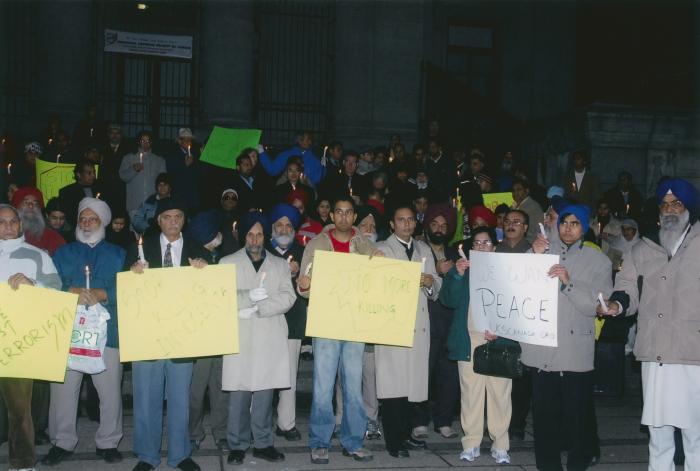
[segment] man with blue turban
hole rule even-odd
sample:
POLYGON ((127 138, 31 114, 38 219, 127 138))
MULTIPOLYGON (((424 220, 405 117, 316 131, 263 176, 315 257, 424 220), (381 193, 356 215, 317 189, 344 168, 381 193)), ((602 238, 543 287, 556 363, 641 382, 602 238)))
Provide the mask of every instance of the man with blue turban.
POLYGON ((700 227, 696 222, 698 192, 690 182, 678 178, 662 180, 655 193, 660 212, 658 234, 646 236, 632 248, 616 278, 615 290, 605 308, 598 308, 599 313, 605 315, 632 315, 638 312, 638 327, 634 353, 635 357, 642 362, 643 408, 642 423, 649 427, 649 470, 673 469, 674 447, 674 427, 681 429, 686 469, 700 468, 700 390, 700 273, 700 227))

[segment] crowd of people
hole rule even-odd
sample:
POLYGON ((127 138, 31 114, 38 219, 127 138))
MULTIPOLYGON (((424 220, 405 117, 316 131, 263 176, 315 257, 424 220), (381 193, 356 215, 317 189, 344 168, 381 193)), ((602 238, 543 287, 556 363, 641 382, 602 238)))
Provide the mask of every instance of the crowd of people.
MULTIPOLYGON (((527 416, 532 408, 537 468, 544 471, 562 470, 560 451, 568 451, 568 470, 585 470, 600 457, 593 400, 596 323, 619 316, 637 321, 625 326, 628 351, 641 361, 645 403, 641 422, 650 428, 650 469, 669 469, 674 459, 674 430, 681 429, 687 466, 700 466, 700 407, 692 400, 700 390, 699 318, 697 314, 700 240, 696 223, 697 191, 688 181, 665 176, 648 200, 634 187, 630 173, 621 173, 615 186, 604 192, 590 171, 585 150, 572 152, 572 168, 563 181, 545 190, 511 152, 491 160, 478 148, 445 153, 436 130, 409 152, 396 134, 388 146, 352 151, 336 140, 316 150, 310 132, 300 132, 293 147, 273 155, 261 145, 231 156, 235 169, 218 168, 200 161, 201 149, 190 129, 180 128, 176 142, 155 150, 150 132, 140 132, 132 148, 119 125, 101 123, 91 108, 70 139, 54 116, 38 141, 27 143, 16 157, 3 140, 5 202, 0 205, 0 278, 16 290, 23 284, 74 292, 83 306, 102 305, 109 313, 104 372, 89 375, 93 393, 87 408, 100 424, 95 437, 96 453, 108 463, 121 462, 123 365, 120 361, 115 277, 119 271, 234 263, 237 277, 240 354, 214 357, 132 362, 135 471, 155 469, 161 462, 165 398, 167 402, 167 465, 186 471, 201 469, 191 456, 204 440, 205 397, 209 400, 211 435, 232 464, 242 464, 250 448, 254 457, 277 463, 286 457, 274 447, 276 437, 292 442, 303 439, 296 425, 296 380, 300 357, 313 360, 313 389, 308 442, 312 464, 329 464, 331 439, 338 437, 343 455, 364 462, 374 459, 364 440, 384 439, 389 456, 408 459, 410 450, 425 449, 430 424, 442 438, 456 438, 460 431, 452 422, 459 416, 463 449, 459 459, 472 462, 480 456, 485 416, 495 463, 510 463, 510 442, 524 439, 527 416), (316 251, 352 253, 423 262, 412 348, 319 338, 305 339, 306 314, 316 251), (476 329, 469 309, 469 249, 484 252, 554 254, 560 258, 547 274, 559 280, 557 348, 522 344, 523 377, 510 379, 477 374, 472 363, 475 348, 488 342, 514 342, 476 329), (75 181, 47 202, 36 185, 36 159, 74 164, 75 181), (483 194, 510 191, 514 204, 485 207, 483 194), (85 266, 90 267, 90 287, 85 286, 85 266)), ((78 442, 76 419, 84 373, 68 369, 63 384, 2 377, 0 388, 9 419, 10 468, 32 469, 36 462, 35 443, 52 443, 43 465, 56 465, 72 454, 78 442)))

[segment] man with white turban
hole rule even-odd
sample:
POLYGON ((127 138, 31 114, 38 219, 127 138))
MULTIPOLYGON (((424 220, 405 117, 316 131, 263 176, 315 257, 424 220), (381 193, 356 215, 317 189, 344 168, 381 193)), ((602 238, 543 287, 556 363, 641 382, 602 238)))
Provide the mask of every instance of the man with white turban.
MULTIPOLYGON (((97 455, 109 463, 121 461, 122 457, 117 447, 122 437, 122 409, 121 390, 122 366, 119 360, 116 299, 116 274, 123 269, 126 254, 123 248, 105 241, 105 229, 111 220, 111 210, 105 202, 96 198, 86 197, 79 202, 76 232, 76 241, 59 248, 53 258, 62 282, 62 289, 79 295, 78 305, 92 306, 99 303, 109 312, 110 318, 107 322, 107 341, 103 356, 106 370, 91 376, 100 400, 100 424, 95 437, 97 455), (91 282, 87 288, 87 276, 91 282)), ((63 383, 51 383, 51 399, 49 417, 49 435, 53 446, 42 460, 43 465, 56 465, 73 452, 78 442, 76 427, 78 401, 83 373, 68 369, 63 383)))
POLYGON ((616 277, 615 290, 606 306, 597 308, 600 315, 632 315, 638 312, 638 326, 634 352, 635 357, 642 362, 642 380, 644 405, 641 423, 649 426, 649 471, 674 469, 674 427, 681 429, 686 470, 700 469, 700 391, 700 293, 698 281, 700 277, 700 226, 697 222, 698 192, 690 182, 677 178, 671 178, 660 182, 656 192, 656 200, 660 210, 659 230, 657 234, 646 235, 635 245, 624 259, 622 271, 616 277))

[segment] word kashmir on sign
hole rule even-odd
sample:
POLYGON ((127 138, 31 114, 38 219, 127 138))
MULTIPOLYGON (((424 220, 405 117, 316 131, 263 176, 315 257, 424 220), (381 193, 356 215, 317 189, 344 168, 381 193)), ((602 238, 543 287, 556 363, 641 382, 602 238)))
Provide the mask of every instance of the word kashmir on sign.
POLYGON ((470 265, 469 272, 471 313, 476 329, 483 332, 487 330, 499 336, 526 343, 544 346, 557 346, 557 316, 559 285, 559 278, 550 278, 548 272, 551 267, 559 262, 559 256, 544 254, 512 254, 474 251, 470 251, 470 265))
POLYGON ((55 290, 22 285, 15 291, 7 283, 0 283, 0 361, 0 377, 40 379, 55 382, 64 382, 66 367, 78 297, 78 295, 55 290))
POLYGON ((314 255, 312 281, 306 331, 307 336, 341 340, 411 347, 413 343, 415 320, 419 291, 421 263, 402 261, 385 258, 324 251, 316 251, 314 255))
POLYGON ((125 272, 117 274, 117 294, 119 314, 120 361, 130 361, 198 357, 238 353, 239 347, 235 265, 216 265, 198 269, 190 267, 146 269, 143 274, 125 272))

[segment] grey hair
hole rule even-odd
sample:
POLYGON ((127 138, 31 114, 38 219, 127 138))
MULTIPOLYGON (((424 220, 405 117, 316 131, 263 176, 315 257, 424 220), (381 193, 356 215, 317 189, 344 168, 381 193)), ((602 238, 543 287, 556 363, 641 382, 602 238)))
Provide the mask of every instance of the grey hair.
POLYGON ((22 235, 23 231, 22 224, 22 220, 20 215, 18 209, 13 206, 9 204, 4 203, 0 203, 0 210, 7 209, 11 210, 15 215, 19 221, 19 235, 22 235))

